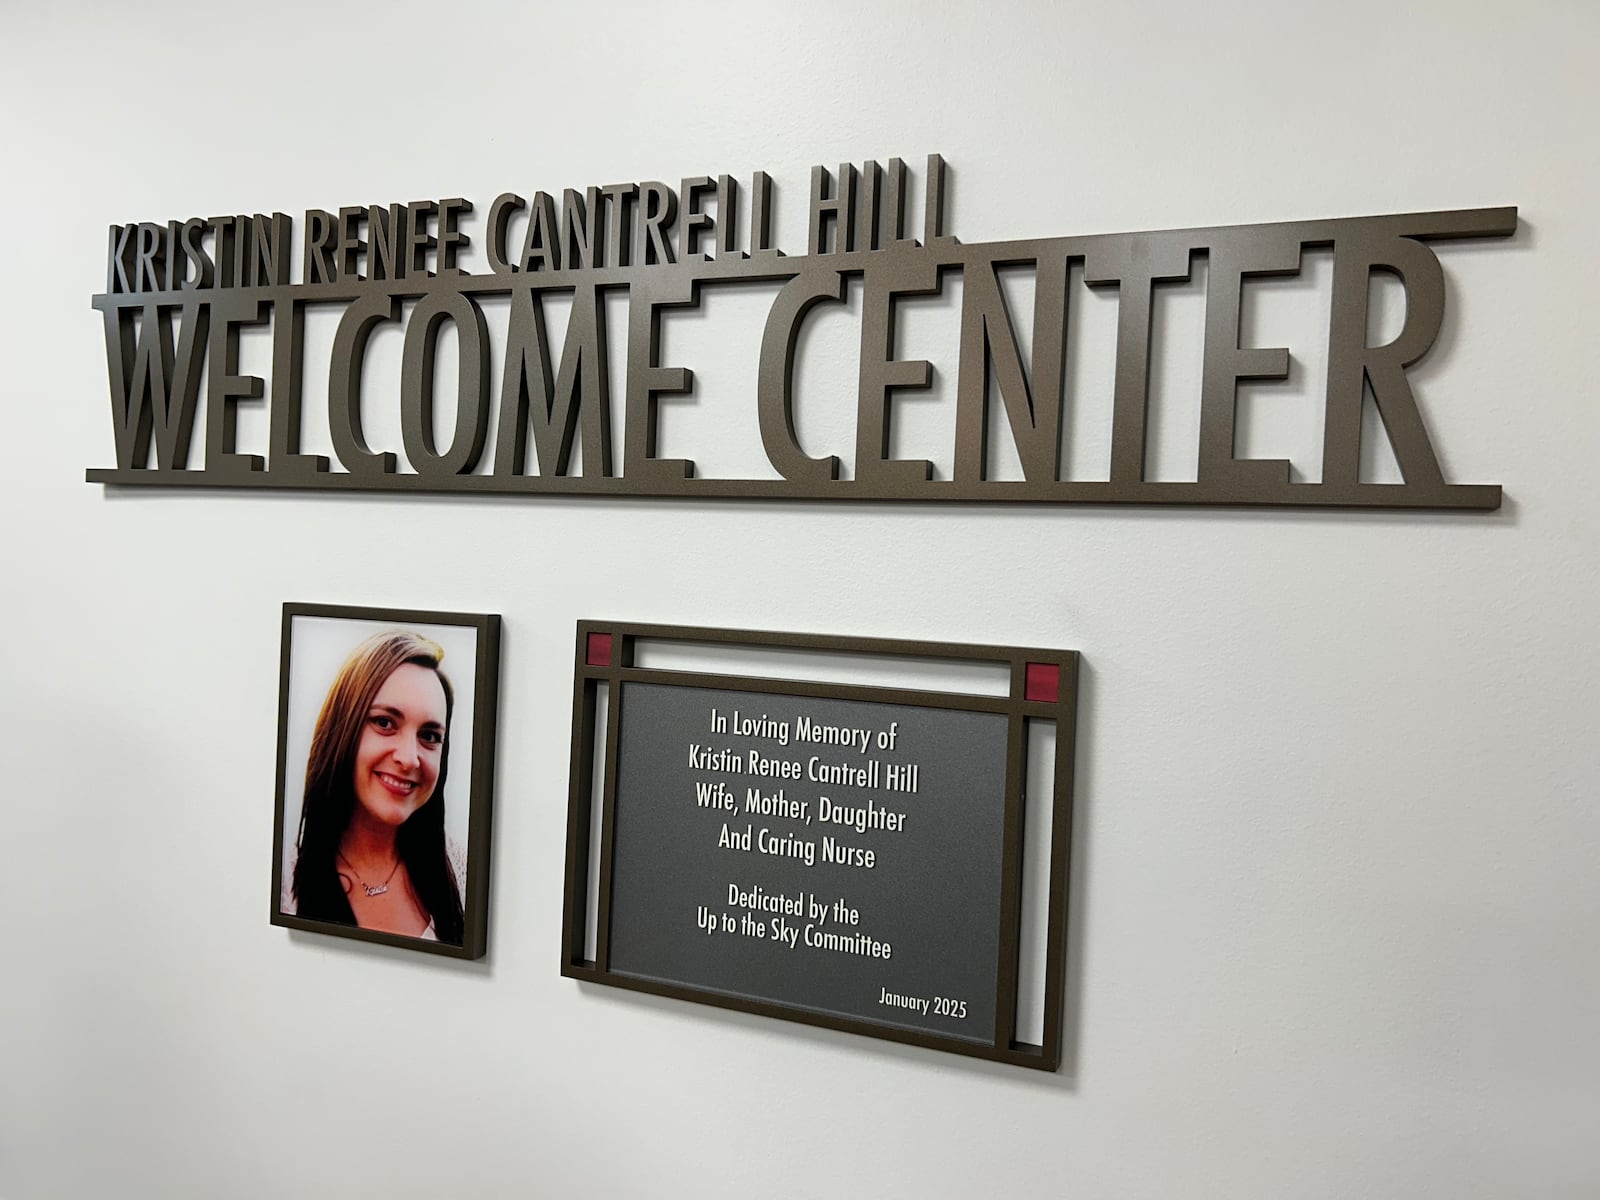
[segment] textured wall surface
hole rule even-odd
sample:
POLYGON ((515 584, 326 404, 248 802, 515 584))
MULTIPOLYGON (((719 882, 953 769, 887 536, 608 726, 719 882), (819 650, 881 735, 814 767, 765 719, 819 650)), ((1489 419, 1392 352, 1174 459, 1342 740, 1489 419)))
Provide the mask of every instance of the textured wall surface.
MULTIPOLYGON (((1595 9, 1560 5, 1220 3, 595 6, 8 6, 0 49, 4 546, 1 723, 10 752, 0 804, 0 1197, 1063 1195, 1112 1198, 1591 1197, 1600 1192, 1599 877, 1596 418, 1595 9), (780 245, 803 244, 809 167, 933 152, 949 160, 952 232, 969 241, 1518 204, 1524 223, 1514 239, 1441 247, 1450 307, 1438 345, 1411 373, 1447 479, 1505 485, 1504 507, 1490 514, 954 507, 165 493, 88 485, 83 470, 113 463, 102 330, 89 296, 103 289, 108 224, 463 196, 486 208, 497 193, 766 169, 777 183, 780 245), (1053 1077, 570 982, 557 974, 574 620, 585 617, 1078 648, 1084 655, 1066 1065, 1053 1077), (279 613, 285 599, 503 613, 505 626, 489 957, 458 964, 268 926, 279 613)), ((667 360, 697 369, 697 396, 663 404, 662 450, 726 475, 760 452, 751 399, 767 293, 746 287, 666 322, 667 360)), ((1310 254, 1301 277, 1251 286, 1244 336, 1294 353, 1289 381, 1246 388, 1241 452, 1318 469, 1330 261, 1310 254)), ((1190 477, 1205 290, 1200 273, 1157 301, 1152 466, 1164 478, 1190 477)), ((960 300, 957 285, 906 310, 901 355, 935 362, 934 391, 898 402, 897 453, 948 463, 960 300)), ((853 451, 859 291, 817 319, 801 346, 799 433, 853 451)), ((1074 470, 1103 472, 1115 300, 1075 282, 1074 470)), ((391 395, 400 335, 376 340, 369 396, 391 395)), ((399 439, 393 405, 371 400, 373 443, 399 439)), ((1374 478, 1396 477, 1380 436, 1364 455, 1374 478)), ((241 445, 265 448, 265 415, 242 416, 241 445)), ((250 335, 241 361, 265 374, 271 345, 250 335)))

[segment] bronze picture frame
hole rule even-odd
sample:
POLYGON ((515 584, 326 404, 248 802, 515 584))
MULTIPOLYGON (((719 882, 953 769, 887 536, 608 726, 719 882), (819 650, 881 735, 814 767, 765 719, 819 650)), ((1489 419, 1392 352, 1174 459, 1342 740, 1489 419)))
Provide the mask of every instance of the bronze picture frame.
POLYGON ((301 603, 283 605, 271 905, 271 924, 458 958, 480 959, 486 950, 500 626, 498 615, 301 603), (395 862, 388 878, 367 880, 344 854, 353 835, 375 830, 389 837, 395 862), (422 699, 415 706, 386 692, 390 680, 413 681, 422 699), (424 916, 426 927, 407 933, 424 916))

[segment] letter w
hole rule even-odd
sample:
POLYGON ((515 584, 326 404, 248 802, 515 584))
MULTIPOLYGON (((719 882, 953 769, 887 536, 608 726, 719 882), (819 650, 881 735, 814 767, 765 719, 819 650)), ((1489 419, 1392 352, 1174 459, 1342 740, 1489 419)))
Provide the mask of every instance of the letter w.
POLYGON ((204 301, 189 301, 180 306, 145 303, 136 327, 132 309, 108 308, 105 313, 105 334, 118 468, 126 470, 146 468, 153 440, 158 469, 184 470, 190 448, 209 324, 209 304, 204 301), (176 350, 170 318, 174 310, 181 310, 176 350))
POLYGON ((576 287, 559 368, 552 378, 547 329, 539 291, 530 287, 513 291, 503 380, 495 466, 496 475, 524 474, 530 415, 540 474, 566 475, 578 422, 582 416, 583 475, 606 477, 611 475, 610 408, 604 295, 594 285, 576 287))

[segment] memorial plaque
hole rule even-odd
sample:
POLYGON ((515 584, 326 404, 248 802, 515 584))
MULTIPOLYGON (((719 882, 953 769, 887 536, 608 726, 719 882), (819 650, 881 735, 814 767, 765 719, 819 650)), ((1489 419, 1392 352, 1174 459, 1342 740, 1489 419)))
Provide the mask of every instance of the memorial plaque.
POLYGON ((1076 655, 1062 652, 584 623, 579 632, 564 974, 1047 1069, 1057 1067, 1076 655), (998 664, 1002 695, 667 669, 636 664, 638 646, 653 644, 777 646, 786 654, 862 655, 877 664, 910 658, 998 664), (1051 816, 1047 866, 1043 1045, 1017 1039, 1025 774, 1029 726, 1050 721, 1058 730, 1053 795, 1037 798, 1051 816), (594 802, 597 734, 605 763, 598 814, 594 802), (605 687, 606 728, 596 720, 600 688, 605 687))

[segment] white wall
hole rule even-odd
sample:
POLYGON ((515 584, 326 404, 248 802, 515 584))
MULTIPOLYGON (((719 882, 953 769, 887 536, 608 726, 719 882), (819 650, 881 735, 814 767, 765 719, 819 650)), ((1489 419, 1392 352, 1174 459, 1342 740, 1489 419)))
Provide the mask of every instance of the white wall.
MULTIPOLYGON (((0 301, 6 647, 0 721, 10 751, 0 841, 0 1196, 981 1195, 1184 1198, 1595 1196, 1600 1105, 1600 818, 1596 812, 1596 309, 1595 8, 1574 4, 1225 3, 594 6, 7 6, 0 55, 5 241, 0 301), (102 335, 89 296, 102 289, 108 223, 463 195, 485 207, 496 193, 765 168, 780 187, 781 243, 798 248, 810 165, 933 152, 951 161, 953 232, 972 240, 1516 204, 1524 218, 1515 240, 1442 248, 1451 310, 1440 343, 1414 374, 1448 478, 1505 485, 1503 509, 1480 515, 823 506, 174 494, 101 489, 82 472, 113 462, 102 335), (573 620, 590 617, 1075 647, 1085 653, 1068 1063, 1052 1077, 564 981, 557 971, 573 620), (279 609, 285 599, 502 612, 506 624, 489 958, 468 966, 268 926, 279 609)), ((668 334, 707 386, 705 401, 667 406, 663 452, 727 462, 738 446, 700 411, 747 412, 756 351, 743 300, 713 298, 668 334)), ((1265 294, 1259 344, 1302 333, 1300 379, 1251 401, 1263 449, 1314 459, 1318 275, 1265 294)), ((804 379, 816 423, 853 371, 849 316, 819 331, 804 379)), ((1176 395, 1192 377, 1196 303, 1177 295, 1163 312, 1175 335, 1157 365, 1176 395)), ((952 305, 933 303, 906 330, 950 374, 956 354, 952 305)))

